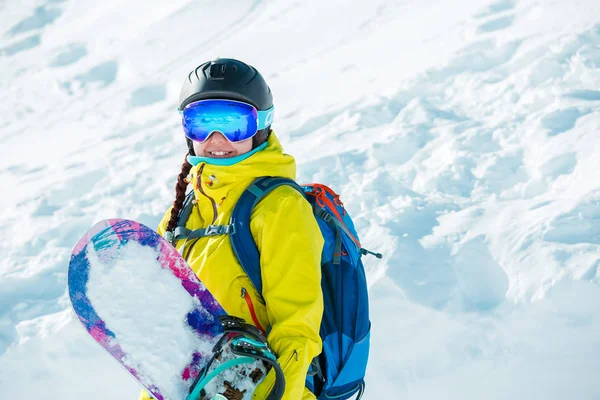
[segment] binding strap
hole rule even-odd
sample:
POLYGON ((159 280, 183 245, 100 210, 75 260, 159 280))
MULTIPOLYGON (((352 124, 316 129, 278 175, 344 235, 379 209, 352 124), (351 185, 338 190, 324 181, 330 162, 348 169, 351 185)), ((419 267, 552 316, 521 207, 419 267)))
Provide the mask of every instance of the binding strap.
POLYGON ((212 371, 206 375, 205 375, 203 379, 195 384, 189 394, 186 398, 186 400, 198 400, 202 398, 201 393, 205 386, 213 379, 223 372, 238 365, 255 363, 256 359, 248 356, 244 356, 233 359, 227 361, 217 367, 212 371))

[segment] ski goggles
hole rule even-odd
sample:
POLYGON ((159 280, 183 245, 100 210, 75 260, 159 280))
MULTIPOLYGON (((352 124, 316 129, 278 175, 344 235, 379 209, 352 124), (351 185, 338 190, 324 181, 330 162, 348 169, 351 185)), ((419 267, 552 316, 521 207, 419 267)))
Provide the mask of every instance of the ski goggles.
POLYGON ((271 125, 274 113, 274 106, 266 110, 257 110, 253 105, 238 101, 217 99, 194 101, 179 112, 182 116, 182 124, 186 137, 194 141, 204 142, 215 132, 220 132, 231 142, 239 142, 252 138, 258 131, 271 125))

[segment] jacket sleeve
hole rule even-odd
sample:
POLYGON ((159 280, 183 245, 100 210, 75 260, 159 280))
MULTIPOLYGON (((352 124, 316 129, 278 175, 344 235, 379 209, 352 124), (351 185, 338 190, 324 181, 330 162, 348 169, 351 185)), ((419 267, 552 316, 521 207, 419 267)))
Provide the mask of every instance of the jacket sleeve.
POLYGON ((143 389, 140 394, 138 398, 138 400, 153 400, 154 398, 150 396, 150 395, 147 391, 143 389))
MULTIPOLYGON (((323 244, 323 237, 313 214, 312 207, 301 194, 291 187, 284 186, 277 189, 259 203, 253 213, 260 213, 262 217, 251 219, 260 221, 251 226, 260 255, 263 293, 271 329, 268 335, 268 342, 277 355, 286 379, 286 387, 283 400, 299 400, 306 396, 305 389, 305 382, 307 371, 313 358, 321 352, 322 343, 319 333, 323 310, 323 299, 321 287, 321 267, 320 263, 323 244)), ((273 370, 256 389, 253 398, 259 400, 265 399, 272 389, 275 379, 273 370)))
POLYGON ((163 237, 170 218, 171 211, 173 207, 172 206, 167 209, 167 210, 163 215, 163 216, 157 228, 157 233, 163 237))

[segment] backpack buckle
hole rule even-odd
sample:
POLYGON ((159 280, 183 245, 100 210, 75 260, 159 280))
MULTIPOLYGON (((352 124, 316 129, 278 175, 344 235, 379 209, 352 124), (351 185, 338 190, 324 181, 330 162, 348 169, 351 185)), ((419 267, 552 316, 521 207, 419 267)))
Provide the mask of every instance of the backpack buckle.
POLYGON ((227 226, 219 225, 209 225, 206 229, 204 233, 204 236, 217 236, 222 235, 233 234, 235 230, 234 226, 232 225, 225 225, 227 226))
POLYGON ((163 236, 168 242, 172 243, 174 239, 174 233, 171 231, 166 231, 163 236))
POLYGON ((332 222, 333 218, 333 216, 325 211, 324 209, 320 208, 316 208, 316 214, 321 218, 328 224, 332 222))

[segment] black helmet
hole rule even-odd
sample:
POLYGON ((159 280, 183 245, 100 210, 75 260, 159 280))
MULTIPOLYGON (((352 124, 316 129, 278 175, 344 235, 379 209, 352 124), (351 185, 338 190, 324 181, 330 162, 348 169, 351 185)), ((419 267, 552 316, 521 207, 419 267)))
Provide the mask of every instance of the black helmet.
MULTIPOLYGON (((261 74, 253 67, 238 60, 232 59, 217 59, 202 64, 190 72, 181 89, 179 100, 179 109, 183 110, 185 106, 195 101, 206 99, 225 99, 241 101, 251 104, 259 110, 266 110, 272 107, 273 103, 271 91, 261 74)), ((253 149, 266 141, 270 132, 270 126, 257 133, 253 139, 253 149)), ((194 155, 192 141, 188 139, 190 154, 194 155)))

